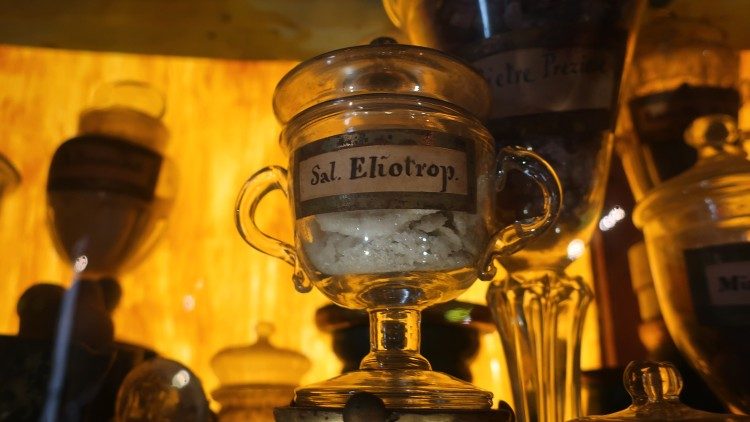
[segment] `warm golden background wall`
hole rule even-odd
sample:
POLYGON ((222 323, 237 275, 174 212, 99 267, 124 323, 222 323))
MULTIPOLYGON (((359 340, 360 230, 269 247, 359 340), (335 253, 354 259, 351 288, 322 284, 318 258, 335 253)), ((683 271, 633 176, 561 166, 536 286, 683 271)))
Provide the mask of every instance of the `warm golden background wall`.
MULTIPOLYGON (((47 231, 44 190, 50 158, 59 144, 76 133, 77 115, 86 105, 92 89, 111 80, 132 79, 149 82, 166 94, 168 102, 165 122, 172 132, 167 152, 179 170, 179 189, 164 238, 144 263, 121 278, 124 295, 115 319, 118 338, 147 345, 194 368, 210 387, 216 385, 208 365, 212 355, 223 346, 255 340, 254 325, 262 319, 275 321, 278 329, 273 338, 278 344, 302 350, 317 358, 314 378, 338 370, 325 338, 318 335, 312 322, 315 309, 325 301, 317 292, 306 295, 294 293, 289 270, 280 260, 267 259, 244 244, 233 225, 233 203, 241 184, 252 172, 267 164, 284 164, 284 158, 276 140, 278 132, 270 101, 276 81, 295 64, 291 62, 246 62, 104 54, 0 46, 0 125, 2 132, 1 149, 17 167, 23 178, 20 188, 9 197, 2 209, 2 256, 0 260, 0 278, 3 286, 0 298, 0 330, 8 334, 16 331, 15 303, 19 294, 28 286, 40 280, 68 283, 70 272, 56 254, 47 231)), ((271 231, 281 233, 287 225, 287 213, 271 212, 263 214, 271 231)), ((282 198, 270 198, 269 208, 283 211, 282 198)))
MULTIPOLYGON (((286 264, 256 252, 242 242, 233 225, 233 204, 244 179, 264 165, 286 163, 276 138, 279 130, 271 109, 271 97, 276 83, 295 63, 278 61, 231 61, 54 50, 0 45, 0 149, 18 168, 24 181, 4 202, 0 216, 0 333, 11 334, 17 331, 16 300, 27 287, 41 280, 69 284, 70 271, 55 252, 46 226, 45 185, 50 158, 59 144, 76 134, 77 114, 85 107, 92 89, 103 83, 120 79, 146 80, 166 94, 168 102, 165 121, 172 134, 168 152, 179 171, 179 189, 164 238, 143 264, 120 278, 125 295, 115 316, 117 338, 152 347, 162 354, 185 363, 199 374, 208 393, 218 385, 209 365, 211 356, 223 347, 255 341, 255 324, 262 320, 273 321, 278 329, 272 338, 276 345, 300 350, 312 359, 313 366, 304 383, 335 376, 340 366, 330 349, 330 339, 316 330, 313 319, 314 310, 327 302, 317 291, 304 295, 295 293, 286 264)), ((484 336, 481 352, 473 366, 475 383, 510 401, 507 386, 503 387, 500 347, 496 334, 484 336)), ((289 236, 290 218, 282 196, 270 197, 261 224, 277 235, 289 236)), ((584 341, 584 367, 598 367, 599 361, 596 317, 591 312, 584 341)), ((482 303, 486 285, 478 282, 463 298, 482 303)), ((589 272, 585 258, 578 271, 589 272)))

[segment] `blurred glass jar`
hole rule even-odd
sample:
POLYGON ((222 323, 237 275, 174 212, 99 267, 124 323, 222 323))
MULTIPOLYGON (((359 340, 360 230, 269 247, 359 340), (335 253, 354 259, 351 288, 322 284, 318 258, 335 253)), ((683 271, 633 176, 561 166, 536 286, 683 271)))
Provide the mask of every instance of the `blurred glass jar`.
POLYGON ((176 189, 174 166, 163 156, 169 135, 161 119, 165 110, 165 100, 161 93, 145 83, 130 81, 120 81, 104 85, 94 92, 91 106, 80 114, 78 135, 63 143, 54 154, 50 168, 47 185, 49 216, 53 237, 60 253, 71 262, 79 255, 84 253, 89 257, 85 276, 116 276, 124 269, 137 263, 155 243, 163 229, 176 189))
POLYGON ((700 20, 682 18, 669 14, 655 17, 641 29, 628 80, 624 92, 629 99, 620 116, 617 147, 635 198, 639 201, 651 188, 689 169, 698 158, 695 150, 683 142, 683 132, 696 117, 712 114, 725 114, 736 118, 740 104, 738 89, 739 55, 728 44, 723 30, 700 20))
POLYGON ((301 379, 310 368, 311 362, 305 355, 292 350, 275 347, 269 340, 274 328, 271 323, 259 323, 257 327, 258 341, 251 345, 229 347, 221 350, 212 359, 211 364, 221 384, 211 395, 222 405, 219 415, 219 422, 236 422, 245 421, 274 422, 274 408, 288 406, 294 398, 294 389, 299 386, 301 379))
MULTIPOLYGON (((547 0, 465 0, 443 1, 415 0, 382 0, 391 21, 407 34, 410 42, 446 51, 462 57, 480 71, 488 82, 493 104, 486 123, 498 146, 521 145, 540 154, 557 172, 565 193, 562 211, 554 227, 519 253, 502 260, 502 264, 511 271, 521 267, 564 268, 578 256, 595 229, 603 202, 615 120, 617 114, 620 83, 632 39, 634 25, 644 2, 633 0, 583 0, 551 2, 547 0)), ((529 185, 511 176, 502 195, 524 198, 525 207, 518 209, 500 209, 500 217, 504 221, 535 214, 541 198, 529 185)))
POLYGON ((737 145, 738 133, 734 119, 723 114, 697 118, 686 132, 686 142, 698 150, 698 162, 693 168, 655 188, 637 207, 634 214, 634 223, 644 231, 651 268, 662 313, 670 333, 677 346, 731 410, 750 413, 750 338, 746 334, 750 326, 750 204, 750 161, 745 159, 744 151, 737 145))

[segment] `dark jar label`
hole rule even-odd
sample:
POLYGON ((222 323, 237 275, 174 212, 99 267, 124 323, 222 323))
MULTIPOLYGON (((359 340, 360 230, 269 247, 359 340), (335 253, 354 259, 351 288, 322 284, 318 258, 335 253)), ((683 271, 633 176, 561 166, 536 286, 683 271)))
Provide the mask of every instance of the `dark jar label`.
POLYGON ((305 145, 295 151, 293 162, 293 185, 297 218, 330 212, 372 209, 428 209, 475 212, 476 206, 476 183, 473 141, 445 133, 420 130, 370 130, 337 135, 305 145))
POLYGON ((687 250, 683 251, 696 315, 699 321, 704 324, 719 326, 743 326, 750 325, 750 243, 734 243, 687 250))
POLYGON ((48 191, 79 190, 98 190, 129 195, 148 201, 153 199, 163 159, 161 155, 151 150, 117 138, 99 135, 82 135, 64 142, 56 151, 51 162, 47 187, 48 191))

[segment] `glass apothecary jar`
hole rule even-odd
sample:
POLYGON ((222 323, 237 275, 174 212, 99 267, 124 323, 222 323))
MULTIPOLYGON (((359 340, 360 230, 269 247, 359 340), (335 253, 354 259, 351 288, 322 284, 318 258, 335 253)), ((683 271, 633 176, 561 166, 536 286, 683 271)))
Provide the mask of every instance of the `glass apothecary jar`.
POLYGON ((284 125, 280 140, 289 157, 288 170, 274 165, 257 171, 243 186, 236 205, 236 223, 241 235, 253 248, 293 265, 296 290, 307 292, 314 286, 335 303, 351 309, 367 309, 370 317, 370 353, 361 361, 360 368, 328 381, 296 389, 295 406, 341 408, 356 391, 377 395, 388 409, 489 409, 492 394, 434 370, 420 352, 420 313, 425 307, 455 298, 479 278, 487 280, 495 274, 494 257, 514 253, 552 224, 560 206, 560 185, 553 171, 538 155, 524 149, 507 147, 497 155, 492 137, 480 122, 489 112, 489 96, 484 78, 459 60, 433 49, 395 44, 383 40, 367 46, 357 46, 327 53, 302 63, 287 74, 277 86, 273 103, 277 119, 284 125), (510 170, 533 180, 545 199, 542 211, 505 226, 496 217, 497 194, 510 170), (293 245, 268 236, 257 227, 253 218, 263 196, 277 188, 287 195, 292 211, 295 237, 293 245))
POLYGON ((60 254, 69 263, 84 252, 88 258, 85 277, 110 277, 117 276, 139 263, 156 243, 166 226, 166 219, 176 193, 176 169, 172 161, 164 156, 170 133, 162 120, 167 102, 160 91, 143 82, 124 80, 105 84, 95 90, 89 106, 80 113, 77 135, 63 142, 53 155, 47 182, 48 218, 53 239, 60 254))
POLYGON ((634 214, 634 222, 644 232, 652 272, 661 309, 670 334, 679 348, 717 394, 733 411, 750 413, 750 338, 746 335, 750 327, 750 161, 745 159, 744 152, 738 145, 738 131, 732 118, 723 114, 697 118, 686 132, 686 142, 698 150, 698 162, 693 168, 655 188, 637 207, 634 214))

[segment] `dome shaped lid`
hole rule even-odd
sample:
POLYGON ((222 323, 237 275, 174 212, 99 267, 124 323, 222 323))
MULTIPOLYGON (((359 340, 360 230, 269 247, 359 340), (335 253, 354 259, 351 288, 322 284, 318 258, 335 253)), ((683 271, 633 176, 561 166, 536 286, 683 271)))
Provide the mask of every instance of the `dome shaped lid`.
POLYGON ((162 120, 166 109, 166 99, 161 91, 144 82, 128 80, 119 80, 102 85, 95 90, 90 101, 89 107, 81 112, 79 119, 78 131, 79 135, 105 135, 123 139, 164 154, 169 136, 169 132, 162 120))
POLYGON ((261 322, 257 326, 258 341, 251 345, 236 346, 223 349, 214 356, 211 362, 212 367, 222 386, 239 385, 299 385, 300 379, 309 369, 311 364, 308 358, 302 354, 292 350, 276 347, 270 343, 269 338, 275 329, 271 323, 261 322))
POLYGON ((397 44, 391 39, 379 38, 369 45, 351 47, 328 52, 301 63, 284 76, 277 86, 274 94, 273 105, 277 119, 284 125, 299 113, 320 103, 367 94, 393 94, 435 99, 454 104, 464 109, 477 118, 482 119, 487 116, 490 106, 490 96, 483 77, 462 60, 433 49, 409 45, 397 44))
POLYGON ((682 378, 678 370, 670 362, 634 361, 626 367, 623 380, 625 387, 632 398, 633 404, 626 409, 612 414, 600 416, 590 416, 577 419, 573 421, 679 421, 685 420, 713 422, 726 421, 750 421, 750 417, 726 414, 719 414, 701 411, 691 408, 681 403, 678 397, 682 389, 683 383, 682 378))
POLYGON ((739 146, 740 132, 733 117, 725 115, 710 115, 697 118, 685 131, 685 141, 691 146, 698 150, 698 162, 690 169, 658 186, 638 204, 634 212, 634 221, 637 227, 643 227, 654 216, 668 215, 676 208, 685 208, 692 205, 709 206, 704 199, 709 198, 716 202, 722 198, 745 196, 750 200, 750 162, 745 156, 744 150, 739 146))

